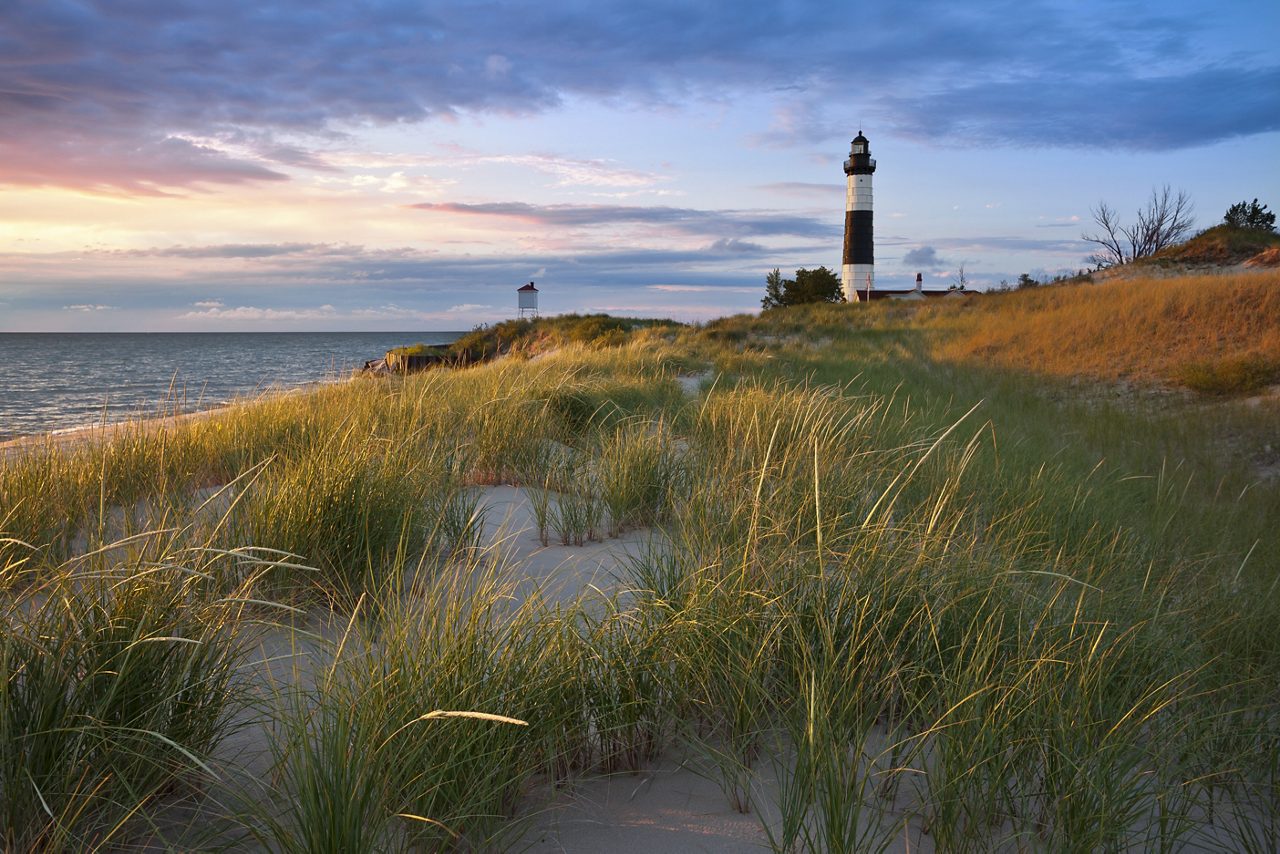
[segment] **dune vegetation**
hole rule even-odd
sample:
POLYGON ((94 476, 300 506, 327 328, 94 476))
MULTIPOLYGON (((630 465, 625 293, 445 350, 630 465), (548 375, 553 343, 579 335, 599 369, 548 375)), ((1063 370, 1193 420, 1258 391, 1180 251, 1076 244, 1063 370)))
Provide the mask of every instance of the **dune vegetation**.
MULTIPOLYGON (((18 852, 140 846, 358 852, 518 847, 530 814, 581 779, 636 770, 675 752, 721 783, 728 804, 762 818, 761 844, 776 851, 877 851, 904 837, 946 851, 1275 850, 1280 846, 1280 482, 1268 473, 1276 405, 1087 393, 1067 378, 1169 377, 1203 355, 1194 339, 1229 335, 1258 305, 1275 312, 1273 278, 1244 280, 1152 283, 1147 314, 1181 327, 1191 342, 1164 361, 1105 357, 1096 371, 1069 353, 1079 324, 1141 314, 1140 298, 1108 285, 1014 294, 952 305, 808 305, 694 326, 611 327, 581 342, 545 335, 556 347, 466 368, 342 382, 299 395, 242 402, 203 419, 127 426, 96 441, 38 445, 0 458, 0 847, 18 852), (649 548, 618 566, 614 585, 553 602, 527 583, 501 543, 485 540, 486 486, 512 484, 528 497, 542 543, 577 543, 647 530, 649 548), (1054 353, 1018 333, 1042 320, 1054 353)), ((1275 322, 1238 350, 1273 357, 1275 322)), ((1126 318, 1111 337, 1165 338, 1126 318)))
POLYGON ((1168 278, 1155 276, 1117 277, 1092 285, 1031 288, 968 302, 961 311, 946 311, 953 306, 937 306, 935 321, 953 333, 939 338, 933 352, 938 358, 996 365, 1065 377, 1164 383, 1210 393, 1250 393, 1280 382, 1280 269, 1229 274, 1205 273, 1168 278))

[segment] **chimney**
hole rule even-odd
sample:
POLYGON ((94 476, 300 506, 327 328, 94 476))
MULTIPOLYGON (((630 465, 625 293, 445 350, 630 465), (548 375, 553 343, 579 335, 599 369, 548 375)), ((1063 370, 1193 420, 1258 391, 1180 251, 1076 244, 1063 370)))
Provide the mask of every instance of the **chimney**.
POLYGON ((915 283, 915 291, 918 293, 922 293, 922 285, 923 287, 922 274, 917 272, 915 283))

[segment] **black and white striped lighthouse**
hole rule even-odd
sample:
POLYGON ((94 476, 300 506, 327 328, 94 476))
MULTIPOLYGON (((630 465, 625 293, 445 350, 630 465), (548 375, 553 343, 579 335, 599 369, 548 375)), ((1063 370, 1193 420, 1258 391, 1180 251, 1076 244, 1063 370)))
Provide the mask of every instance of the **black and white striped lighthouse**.
POLYGON ((861 131, 852 141, 850 158, 843 163, 847 178, 846 213, 842 269, 842 286, 846 300, 852 302, 862 299, 864 294, 871 290, 874 276, 873 241, 872 179, 877 163, 870 156, 868 141, 861 131))

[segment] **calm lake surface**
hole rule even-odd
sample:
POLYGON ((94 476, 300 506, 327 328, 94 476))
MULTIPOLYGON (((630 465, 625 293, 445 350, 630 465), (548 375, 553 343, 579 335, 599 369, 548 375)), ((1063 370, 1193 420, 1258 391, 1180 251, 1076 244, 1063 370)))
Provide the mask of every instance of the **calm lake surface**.
POLYGON ((318 333, 0 333, 0 441, 26 435, 70 429, 173 409, 175 402, 182 411, 213 408, 233 399, 343 377, 392 347, 414 343, 441 344, 455 341, 463 332, 318 333))

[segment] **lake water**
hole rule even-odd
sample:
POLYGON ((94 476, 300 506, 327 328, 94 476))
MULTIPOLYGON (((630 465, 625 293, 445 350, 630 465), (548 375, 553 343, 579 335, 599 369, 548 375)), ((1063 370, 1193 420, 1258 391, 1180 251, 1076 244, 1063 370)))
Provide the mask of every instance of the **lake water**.
POLYGON ((215 407, 236 398, 343 377, 392 347, 414 343, 445 344, 457 339, 463 332, 318 333, 0 333, 0 441, 20 436, 63 430, 173 409, 175 403, 184 411, 215 407))

